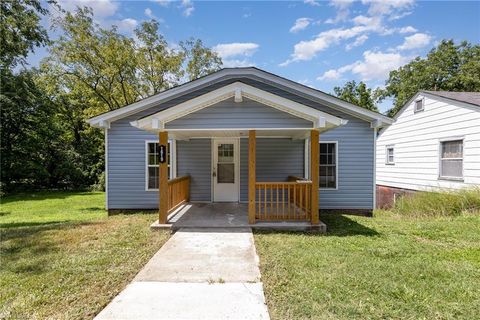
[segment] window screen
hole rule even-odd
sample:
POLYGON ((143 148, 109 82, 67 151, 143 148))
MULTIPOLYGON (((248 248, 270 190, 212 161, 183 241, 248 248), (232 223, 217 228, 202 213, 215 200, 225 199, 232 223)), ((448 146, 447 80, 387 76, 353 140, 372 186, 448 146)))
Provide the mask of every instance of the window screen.
POLYGON ((440 176, 443 177, 463 178, 463 140, 456 140, 454 141, 447 141, 441 142, 440 167, 440 176))

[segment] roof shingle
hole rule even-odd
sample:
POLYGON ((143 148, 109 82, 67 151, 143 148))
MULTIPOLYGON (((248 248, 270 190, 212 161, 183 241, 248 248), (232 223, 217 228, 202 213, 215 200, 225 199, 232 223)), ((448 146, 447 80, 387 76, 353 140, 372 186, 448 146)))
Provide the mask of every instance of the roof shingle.
POLYGON ((424 90, 421 92, 423 92, 438 96, 453 100, 459 101, 478 106, 480 106, 480 92, 463 92, 441 91, 430 91, 424 90))

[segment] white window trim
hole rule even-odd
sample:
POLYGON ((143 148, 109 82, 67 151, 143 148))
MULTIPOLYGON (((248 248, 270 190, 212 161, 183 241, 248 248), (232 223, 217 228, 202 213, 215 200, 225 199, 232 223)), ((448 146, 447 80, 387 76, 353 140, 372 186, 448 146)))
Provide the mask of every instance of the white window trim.
POLYGON ((395 163, 395 146, 393 145, 389 145, 385 146, 385 164, 388 165, 394 165, 395 163), (391 162, 390 163, 389 158, 388 149, 392 149, 393 151, 393 161, 391 162))
MULTIPOLYGON (((336 159, 335 158, 336 166, 335 175, 336 183, 336 187, 334 188, 320 187, 319 185, 319 190, 338 190, 339 187, 338 170, 339 165, 338 160, 339 150, 338 145, 339 147, 338 141, 321 141, 320 139, 319 144, 326 143, 331 143, 335 144, 335 149, 336 155, 335 153, 336 159)), ((320 155, 319 158, 319 164, 318 164, 320 167, 320 155)), ((320 147, 319 149, 319 156, 320 154, 320 147)), ((319 176, 320 174, 320 169, 319 171, 319 176)))
POLYGON ((425 109, 425 99, 423 96, 422 98, 416 99, 414 102, 414 113, 416 113, 423 112, 425 109), (417 109, 416 106, 417 106, 417 102, 420 102, 420 100, 422 104, 422 108, 421 109, 417 109))
POLYGON ((445 138, 439 139, 438 160, 438 180, 448 180, 461 182, 464 181, 464 159, 465 141, 464 137, 452 137, 450 138, 445 138), (442 169, 442 160, 444 159, 455 160, 462 160, 462 175, 461 177, 449 176, 443 176, 441 175, 442 169), (449 142, 452 141, 462 141, 462 158, 442 158, 442 143, 445 142, 449 142))
MULTIPOLYGON (((172 139, 167 140, 170 144, 170 161, 171 159, 170 168, 170 175, 171 179, 176 178, 177 167, 176 160, 176 140, 172 139)), ((159 189, 157 188, 148 188, 148 144, 151 143, 159 143, 159 140, 146 140, 145 143, 145 153, 144 151, 145 157, 145 191, 157 191, 158 193, 159 189)))

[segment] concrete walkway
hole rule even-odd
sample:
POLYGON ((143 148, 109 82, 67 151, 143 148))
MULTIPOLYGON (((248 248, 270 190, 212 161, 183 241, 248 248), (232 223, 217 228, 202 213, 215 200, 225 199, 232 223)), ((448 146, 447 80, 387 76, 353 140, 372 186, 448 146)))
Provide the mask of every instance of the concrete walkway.
POLYGON ((258 265, 258 257, 255 251, 253 236, 249 228, 224 229, 220 228, 209 229, 202 228, 200 229, 181 229, 172 236, 137 275, 132 282, 101 312, 97 315, 96 319, 270 319, 265 301, 258 265))

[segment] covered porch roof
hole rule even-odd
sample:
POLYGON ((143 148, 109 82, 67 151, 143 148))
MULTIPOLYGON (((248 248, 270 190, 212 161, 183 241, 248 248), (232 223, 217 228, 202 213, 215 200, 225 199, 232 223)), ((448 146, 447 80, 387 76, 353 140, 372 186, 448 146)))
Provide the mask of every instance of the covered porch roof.
POLYGON ((344 119, 271 93, 246 84, 241 82, 235 82, 179 104, 173 107, 152 114, 131 122, 131 125, 140 129, 156 133, 168 130, 169 137, 181 140, 190 138, 213 137, 247 137, 250 130, 256 130, 259 137, 288 137, 301 139, 306 138, 313 128, 321 132, 347 124, 348 120, 344 119), (173 121, 232 98, 234 103, 241 103, 245 98, 290 115, 306 120, 304 125, 297 127, 267 124, 255 125, 245 121, 230 127, 210 125, 202 128, 185 126, 181 127, 169 127, 169 123, 173 121))

